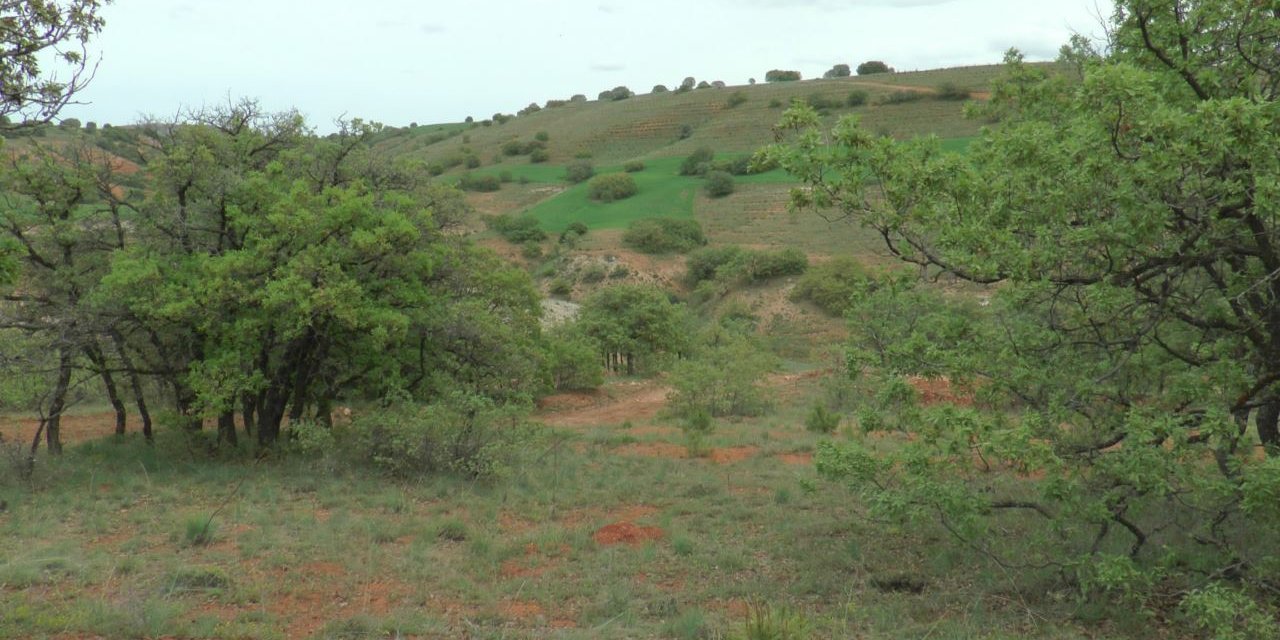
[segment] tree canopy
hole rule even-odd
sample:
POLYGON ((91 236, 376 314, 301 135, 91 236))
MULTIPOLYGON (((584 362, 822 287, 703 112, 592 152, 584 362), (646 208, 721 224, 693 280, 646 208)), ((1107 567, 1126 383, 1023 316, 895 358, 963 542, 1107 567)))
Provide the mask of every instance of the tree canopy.
POLYGON ((100 32, 104 22, 99 13, 106 1, 102 0, 0 0, 0 29, 3 33, 4 46, 0 51, 0 115, 13 124, 0 124, 0 128, 50 122, 92 78, 94 68, 87 50, 89 40, 100 32))
POLYGON ((1003 566, 1055 571, 1090 594, 1123 595, 1151 608, 1172 591, 1185 612, 1242 597, 1266 601, 1280 579, 1275 563, 1280 399, 1280 169, 1277 91, 1280 87, 1280 8, 1247 0, 1214 1, 1130 0, 1118 3, 1105 51, 1077 37, 1061 54, 1068 73, 1026 64, 1016 51, 1006 55, 1006 73, 975 115, 997 121, 965 155, 945 154, 934 139, 899 142, 873 134, 851 117, 824 131, 816 112, 799 105, 783 118, 791 142, 766 152, 807 185, 793 193, 796 205, 855 220, 881 235, 889 251, 930 278, 960 279, 986 288, 987 307, 949 297, 902 276, 867 284, 854 296, 852 365, 880 383, 881 393, 860 417, 863 429, 910 429, 921 434, 900 457, 880 458, 856 442, 824 445, 818 457, 820 471, 848 481, 886 514, 940 520, 954 536, 1003 566), (905 374, 942 377, 976 395, 977 407, 912 407, 905 374), (1023 514, 1044 543, 1037 558, 1004 558, 996 537, 1001 514, 1023 514), (975 459, 1042 479, 1016 490, 975 472, 975 459))

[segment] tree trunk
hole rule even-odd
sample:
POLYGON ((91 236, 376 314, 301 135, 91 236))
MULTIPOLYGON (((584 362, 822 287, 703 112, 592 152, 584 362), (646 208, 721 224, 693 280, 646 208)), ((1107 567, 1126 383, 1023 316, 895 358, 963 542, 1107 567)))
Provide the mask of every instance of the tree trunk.
POLYGON ((111 336, 123 366, 127 372, 132 392, 142 423, 142 429, 145 440, 149 443, 153 443, 153 434, 151 417, 148 410, 141 378, 134 366, 123 338, 117 331, 113 330, 111 336))
POLYGON ((72 373, 72 365, 71 356, 67 348, 61 348, 59 352, 59 368, 57 382, 50 403, 48 416, 45 430, 46 446, 51 454, 58 455, 62 453, 62 444, 60 436, 60 421, 66 405, 66 399, 72 373))
POLYGON ((278 390, 277 386, 268 389, 264 395, 263 401, 259 410, 257 427, 259 444, 265 446, 273 446, 278 439, 288 400, 288 394, 278 390))
POLYGON ((85 347, 84 352, 96 369, 102 381, 115 414, 116 421, 115 430, 116 435, 124 435, 126 431, 127 415, 125 405, 118 392, 113 376, 108 368, 104 352, 95 344, 85 347))
POLYGON ((255 411, 257 404, 257 399, 255 395, 244 394, 241 399, 241 411, 244 430, 247 435, 253 435, 255 427, 255 411))
POLYGON ((1266 449, 1269 455, 1277 450, 1280 445, 1280 429, 1278 429, 1278 420, 1280 420, 1280 398, 1272 398, 1257 409, 1256 416, 1256 422, 1259 439, 1266 449))
POLYGON ((234 411, 230 409, 220 412, 218 419, 218 442, 225 442, 233 447, 238 447, 238 439, 236 431, 234 411))
POLYGON ((196 414, 195 407, 197 400, 196 394, 186 384, 177 381, 173 383, 175 398, 175 403, 183 429, 199 432, 203 427, 203 421, 200 416, 196 414))

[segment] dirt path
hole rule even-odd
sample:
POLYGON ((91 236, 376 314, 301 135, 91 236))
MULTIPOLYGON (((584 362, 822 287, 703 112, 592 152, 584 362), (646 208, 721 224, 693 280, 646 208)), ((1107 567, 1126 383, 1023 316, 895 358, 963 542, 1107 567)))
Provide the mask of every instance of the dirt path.
POLYGON ((646 421, 652 419, 665 405, 670 388, 654 381, 630 381, 609 384, 597 392, 564 393, 546 397, 541 401, 538 416, 545 424, 562 427, 579 427, 617 424, 627 421, 646 421))

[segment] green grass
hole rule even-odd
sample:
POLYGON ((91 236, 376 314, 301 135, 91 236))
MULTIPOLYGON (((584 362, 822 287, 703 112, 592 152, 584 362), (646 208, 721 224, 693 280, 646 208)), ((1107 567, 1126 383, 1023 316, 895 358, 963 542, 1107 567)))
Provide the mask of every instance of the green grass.
POLYGON ((62 636, 240 638, 421 636, 425 637, 530 638, 731 637, 742 632, 752 604, 802 617, 815 638, 1021 637, 1079 638, 1098 631, 1070 621, 1070 607, 1048 598, 1011 601, 1008 577, 943 543, 945 533, 927 525, 905 529, 871 521, 846 490, 817 481, 813 468, 785 463, 778 455, 812 450, 818 439, 800 424, 816 388, 806 387, 772 416, 718 424, 705 443, 709 448, 755 447, 747 458, 729 463, 628 453, 639 446, 681 446, 680 430, 661 419, 635 419, 625 440, 613 424, 551 431, 505 479, 482 485, 441 476, 405 484, 344 463, 317 474, 317 461, 278 455, 256 465, 249 456, 200 459, 170 431, 161 431, 157 456, 135 436, 72 447, 62 460, 42 460, 35 488, 0 487, 11 508, 0 520, 0 637, 62 636), (225 501, 217 536, 207 545, 189 546, 174 525, 211 512, 225 501), (620 522, 658 529, 662 536, 633 545, 601 545, 593 537, 602 527, 620 522), (915 576, 930 585, 924 594, 882 592, 873 586, 878 577, 915 576), (245 485, 228 499, 241 477, 245 485))

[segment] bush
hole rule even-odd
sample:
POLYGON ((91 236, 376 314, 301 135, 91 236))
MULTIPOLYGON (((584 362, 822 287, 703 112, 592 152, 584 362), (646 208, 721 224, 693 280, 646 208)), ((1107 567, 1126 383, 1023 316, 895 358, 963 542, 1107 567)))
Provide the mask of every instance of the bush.
POLYGON ((546 102, 545 107, 549 109, 554 108, 562 107, 568 104, 570 101, 559 99, 551 99, 546 102))
POLYGON ((464 163, 467 169, 473 169, 478 168, 482 165, 480 160, 477 156, 471 155, 465 156, 464 163))
POLYGON ((486 219, 486 225, 491 229, 499 233, 504 239, 514 244, 524 244, 530 242, 540 242, 546 239, 547 235, 539 226, 539 221, 533 215, 513 216, 506 214, 501 214, 486 219))
POLYGON ((632 176, 626 173, 613 173, 597 176, 591 179, 588 185, 588 196, 592 199, 607 203, 626 198, 635 194, 638 190, 637 184, 632 176))
POLYGON ((765 76, 766 82, 782 82, 799 81, 802 77, 800 71, 775 69, 767 72, 765 76))
POLYGON ((774 109, 783 108, 783 102, 777 98, 773 98, 768 102, 768 107, 774 109))
POLYGON ((698 83, 696 87, 698 89, 703 89, 710 88, 713 86, 708 82, 704 80, 698 83))
POLYGON ((874 60, 868 61, 858 65, 856 71, 859 76, 876 74, 881 73, 892 73, 893 69, 883 62, 874 60))
POLYGON ((735 187, 733 176, 727 172, 718 170, 714 170, 707 173, 704 187, 709 197, 718 198, 733 194, 735 187))
POLYGON ((593 165, 589 162, 583 161, 575 161, 570 163, 566 166, 565 181, 574 184, 580 183, 589 179, 595 174, 593 165))
POLYGON ((811 432, 825 434, 832 434, 838 427, 841 420, 840 414, 830 411, 824 403, 815 403, 805 420, 805 427, 811 432))
POLYGON ((846 96, 845 103, 846 107, 854 107, 861 106, 867 103, 868 97, 868 93, 863 90, 853 90, 846 96))
POLYGON ((521 244, 521 253, 523 257, 529 260, 537 260, 543 256, 542 246, 537 240, 529 240, 521 244))
POLYGON ((727 103, 727 108, 734 108, 743 104, 748 101, 747 95, 740 91, 736 91, 729 95, 727 103))
POLYGON ((350 426, 358 444, 357 450, 372 464, 396 476, 415 477, 438 473, 456 474, 475 479, 500 477, 508 471, 516 455, 531 437, 532 431, 525 421, 525 411, 522 407, 500 406, 487 398, 456 390, 438 402, 423 406, 405 403, 355 417, 350 426))
POLYGON ((513 177, 512 173, 508 170, 503 170, 498 174, 500 183, 509 183, 513 181, 513 177))
POLYGON ((58 124, 59 128, 70 129, 81 129, 81 120, 74 118, 63 118, 58 124))
POLYGON ((587 102, 587 97, 583 94, 575 94, 570 98, 570 102, 576 102, 574 103, 583 102, 587 102))
POLYGON ((883 105, 902 104, 921 100, 926 95, 922 92, 906 90, 901 90, 881 96, 878 102, 883 105))
POLYGON ((851 74, 851 70, 849 64, 836 64, 831 69, 824 73, 824 78, 838 78, 849 77, 851 74))
POLYGON ((548 161, 550 157, 548 152, 544 149, 539 148, 532 151, 529 155, 529 159, 531 163, 543 163, 548 161))
POLYGON ((521 141, 512 139, 506 142, 501 146, 501 150, 504 155, 511 156, 517 156, 524 153, 524 145, 521 141))
POLYGON ((694 77, 690 76, 685 78, 677 89, 677 92, 681 93, 686 92, 693 90, 696 85, 696 81, 694 77))
POLYGON ((683 253, 706 244, 706 239, 700 226, 696 221, 665 218, 648 218, 633 222, 624 233, 622 239, 624 244, 644 253, 656 254, 673 253, 683 253))
POLYGON ((757 282, 792 275, 799 275, 805 273, 808 267, 808 258, 801 250, 794 248, 786 248, 779 251, 751 251, 745 253, 741 275, 751 282, 757 282))
POLYGON ((762 415, 771 409, 769 398, 760 382, 767 373, 777 368, 778 359, 746 336, 736 335, 721 330, 713 336, 713 345, 694 357, 681 360, 672 367, 670 381, 673 391, 669 397, 671 412, 687 421, 689 427, 699 426, 705 420, 702 415, 713 417, 762 415))
POLYGON ((949 100, 953 101, 968 100, 971 96, 971 92, 967 89, 962 88, 953 83, 945 83, 940 86, 936 97, 940 100, 949 100))
POLYGON ((651 91, 652 94, 667 93, 668 89, 665 85, 659 84, 653 87, 651 91))
POLYGON ((602 91, 598 96, 599 100, 604 101, 620 101, 634 96, 634 92, 625 86, 619 86, 610 90, 602 91))
POLYGON ((478 175, 467 173, 460 178, 459 186, 463 191, 484 192, 489 192, 498 191, 501 187, 500 179, 494 175, 478 175))
POLYGON ((549 332, 546 344, 546 358, 553 386, 556 390, 563 391, 591 389, 598 388, 603 382, 603 368, 599 354, 599 347, 594 341, 572 328, 563 328, 549 332))
POLYGON ((695 286, 701 282, 715 279, 718 271, 726 265, 732 264, 739 260, 743 250, 734 244, 716 247, 705 247, 692 252, 686 259, 686 282, 691 286, 695 286))
POLYGON ((535 134, 534 139, 539 142, 545 143, 549 140, 549 136, 548 132, 544 131, 540 131, 535 134))
POLYGON ((807 98, 807 102, 811 107, 820 112, 841 107, 842 103, 838 100, 819 93, 813 93, 807 98))
POLYGON ((589 284, 594 284, 602 281, 606 279, 608 272, 606 266, 596 263, 585 268, 580 275, 581 282, 589 284))
POLYGON ((702 176, 709 170, 710 164, 714 157, 714 153, 709 147, 699 147, 689 156, 682 163, 679 170, 679 175, 686 176, 702 176))
POLYGON ((517 113, 518 116, 525 116, 540 111, 541 107, 536 103, 531 103, 523 109, 519 110, 517 113))
POLYGON ((624 171, 628 173, 634 173, 643 171, 645 168, 644 162, 637 160, 633 160, 625 163, 623 166, 624 171))
POLYGON ((687 139, 693 135, 694 129, 692 125, 686 123, 681 125, 679 131, 679 139, 687 139))
POLYGON ((852 297, 856 292, 870 282, 863 268, 855 259, 847 257, 839 257, 809 269, 797 283, 791 294, 793 300, 806 300, 813 303, 828 314, 839 317, 850 307, 852 297))
POLYGON ((548 291, 553 295, 560 296, 568 296, 572 291, 572 283, 562 278, 558 278, 551 281, 548 287, 548 291))

